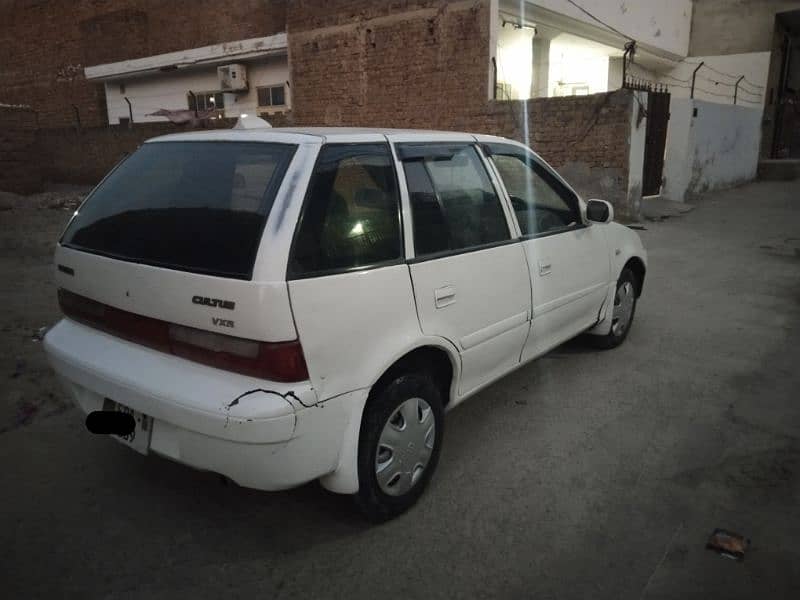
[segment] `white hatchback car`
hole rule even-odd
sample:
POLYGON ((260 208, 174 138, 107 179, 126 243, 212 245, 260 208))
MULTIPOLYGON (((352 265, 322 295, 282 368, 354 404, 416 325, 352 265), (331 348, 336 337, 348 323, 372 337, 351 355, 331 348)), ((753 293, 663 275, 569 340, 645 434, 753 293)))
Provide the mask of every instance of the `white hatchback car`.
POLYGON ((615 347, 627 337, 645 276, 646 253, 636 232, 613 222, 612 206, 602 200, 583 201, 559 175, 523 144, 498 137, 447 132, 336 128, 245 128, 169 135, 150 140, 113 170, 88 197, 67 226, 55 253, 59 302, 65 317, 46 334, 44 344, 51 362, 95 433, 110 434, 141 453, 153 452, 190 466, 219 473, 246 487, 277 491, 317 479, 329 490, 354 495, 370 519, 382 520, 400 513, 416 501, 435 469, 443 440, 444 412, 499 378, 576 335, 589 332, 601 347, 615 347))

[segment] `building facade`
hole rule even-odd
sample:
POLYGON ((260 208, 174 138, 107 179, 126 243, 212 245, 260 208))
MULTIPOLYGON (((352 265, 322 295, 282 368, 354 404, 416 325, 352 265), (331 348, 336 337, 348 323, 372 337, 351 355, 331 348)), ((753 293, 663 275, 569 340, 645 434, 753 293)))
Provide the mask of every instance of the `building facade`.
POLYGON ((91 82, 103 82, 108 123, 112 125, 174 120, 198 119, 202 115, 206 118, 234 118, 247 113, 267 116, 290 110, 291 102, 287 56, 286 33, 278 33, 271 36, 229 42, 198 48, 89 67, 84 68, 85 78, 91 82))
MULTIPOLYGON (((649 139, 648 92, 631 90, 633 79, 667 87, 675 99, 690 95, 684 70, 704 61, 717 71, 746 75, 740 98, 760 114, 767 94, 747 95, 766 88, 772 56, 758 44, 742 48, 733 35, 720 42, 725 48, 710 47, 693 33, 713 26, 713 3, 653 0, 610 2, 603 0, 398 0, 390 3, 359 0, 238 0, 224 6, 203 0, 158 3, 152 0, 78 0, 70 4, 17 0, 9 2, 11 18, 0 26, 0 61, 12 67, 0 72, 0 103, 25 106, 36 115, 44 177, 91 181, 146 137, 181 127, 229 126, 227 119, 243 114, 261 114, 274 124, 387 126, 468 130, 500 134, 526 141, 570 179, 583 195, 611 199, 620 213, 634 219, 639 213, 645 148, 649 139), (724 58, 743 54, 753 55, 746 61, 724 58)), ((726 86, 702 80, 695 93, 725 88, 725 93, 706 98, 717 105, 733 103, 726 86)), ((664 188, 682 200, 691 186, 672 174, 665 172, 664 188)), ((678 125, 670 140, 689 140, 678 125)), ((724 176, 713 184, 726 185, 724 176)))
POLYGON ((68 2, 42 2, 38 0, 4 0, 0 35, 0 103, 31 106, 37 112, 40 125, 50 128, 74 126, 78 118, 83 127, 107 125, 108 119, 104 86, 88 79, 85 74, 86 67, 140 58, 228 42, 268 36, 285 32, 286 10, 284 0, 239 0, 223 5, 207 0, 173 0, 166 2, 151 0, 76 0, 68 2))

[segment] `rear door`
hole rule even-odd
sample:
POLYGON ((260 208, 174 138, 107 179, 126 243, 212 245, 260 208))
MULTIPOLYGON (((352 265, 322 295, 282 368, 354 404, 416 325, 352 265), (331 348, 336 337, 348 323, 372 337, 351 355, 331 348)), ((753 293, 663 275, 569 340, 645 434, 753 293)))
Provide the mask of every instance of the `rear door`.
POLYGON ((420 336, 410 277, 403 252, 399 189, 390 146, 381 134, 359 135, 359 143, 329 143, 322 146, 313 169, 292 245, 287 274, 292 309, 312 382, 321 400, 371 385, 391 360, 394 351, 420 336))
POLYGON ((606 240, 601 227, 584 221, 578 196, 546 165, 527 149, 515 144, 487 144, 486 148, 507 192, 521 232, 532 284, 533 308, 533 325, 522 356, 523 361, 534 357, 573 337, 596 323, 608 289, 610 269, 606 240))
POLYGON ((475 143, 400 143, 395 146, 402 166, 410 206, 414 255, 409 264, 421 329, 425 334, 445 337, 459 349, 462 362, 462 376, 458 392, 462 396, 507 371, 517 364, 529 327, 530 303, 530 284, 524 252, 519 241, 511 231, 509 217, 493 184, 484 159, 475 143))

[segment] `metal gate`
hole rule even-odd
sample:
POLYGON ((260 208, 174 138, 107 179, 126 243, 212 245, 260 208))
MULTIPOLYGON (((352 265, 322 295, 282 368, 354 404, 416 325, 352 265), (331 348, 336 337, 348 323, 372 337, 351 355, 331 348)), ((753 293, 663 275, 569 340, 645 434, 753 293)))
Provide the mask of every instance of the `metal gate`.
POLYGON ((670 93, 663 91, 649 91, 648 95, 644 161, 642 196, 658 195, 661 189, 667 131, 669 118, 670 93))

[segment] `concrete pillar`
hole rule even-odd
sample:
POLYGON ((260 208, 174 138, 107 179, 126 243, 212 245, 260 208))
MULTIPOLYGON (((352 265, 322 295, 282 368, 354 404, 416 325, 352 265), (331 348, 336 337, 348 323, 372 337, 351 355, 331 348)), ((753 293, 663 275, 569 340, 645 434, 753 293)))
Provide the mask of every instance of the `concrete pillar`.
POLYGON ((623 76, 623 57, 609 57, 608 70, 608 80, 607 89, 611 91, 622 88, 623 84, 622 78, 623 76))
POLYGON ((550 39, 544 38, 537 35, 532 38, 532 65, 531 98, 547 97, 549 88, 549 65, 550 39))

